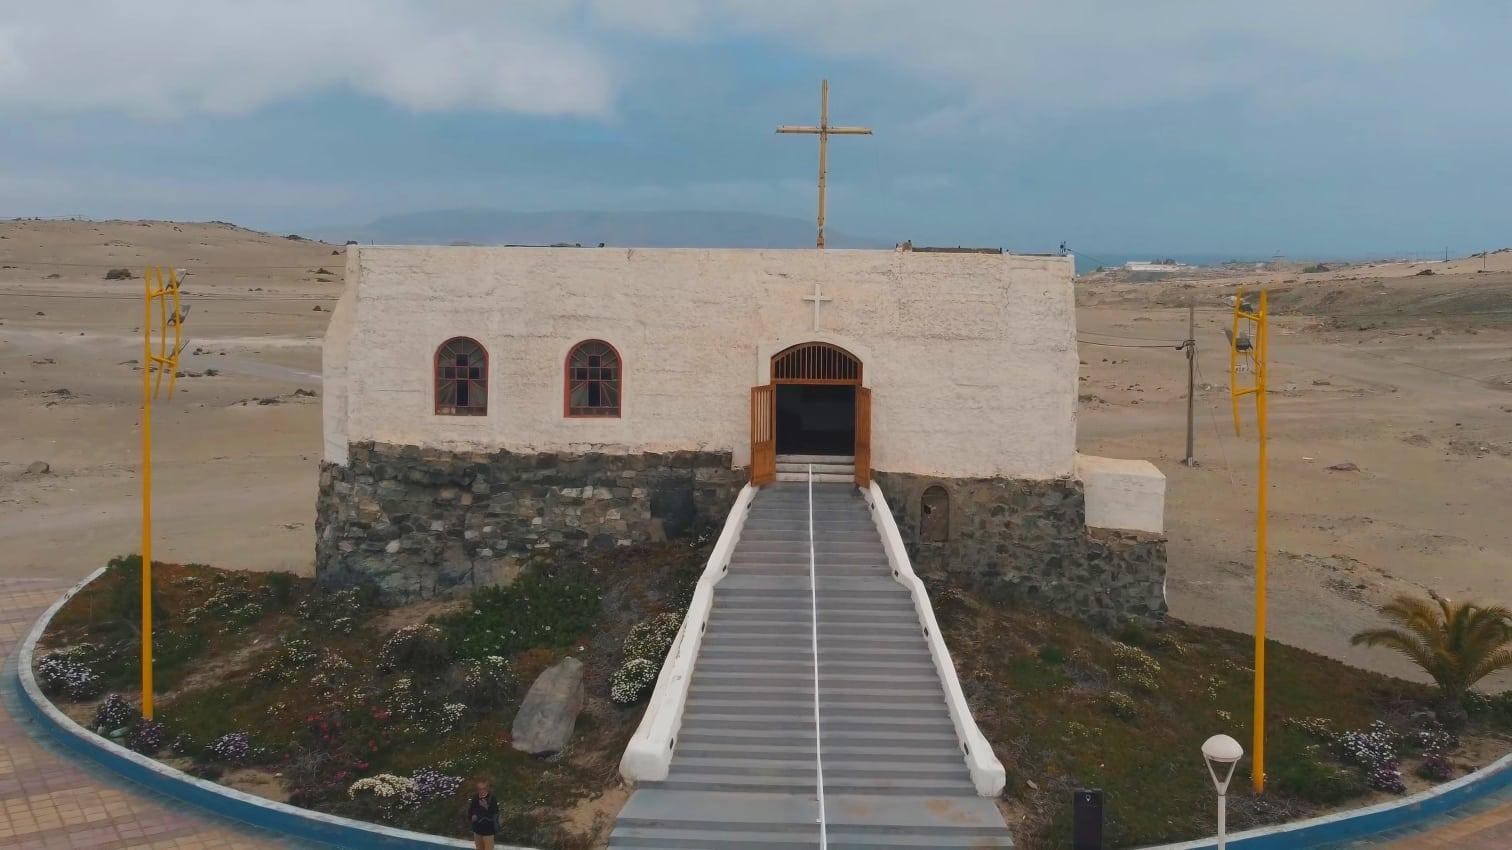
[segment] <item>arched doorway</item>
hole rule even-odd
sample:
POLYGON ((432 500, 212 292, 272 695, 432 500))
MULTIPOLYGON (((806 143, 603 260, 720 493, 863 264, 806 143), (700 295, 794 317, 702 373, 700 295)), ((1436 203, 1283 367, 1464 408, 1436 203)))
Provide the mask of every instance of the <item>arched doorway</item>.
POLYGON ((830 343, 806 342, 781 350, 771 357, 771 384, 753 389, 752 424, 752 478, 758 484, 774 479, 779 456, 854 466, 856 483, 869 484, 870 410, 870 390, 862 386, 863 363, 848 351, 830 343))

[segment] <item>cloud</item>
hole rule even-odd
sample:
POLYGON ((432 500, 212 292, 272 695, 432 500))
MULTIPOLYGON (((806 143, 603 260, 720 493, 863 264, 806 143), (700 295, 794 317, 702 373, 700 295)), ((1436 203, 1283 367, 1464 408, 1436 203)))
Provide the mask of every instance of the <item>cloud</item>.
POLYGON ((598 51, 569 33, 571 7, 562 4, 405 0, 133 0, 14 3, 0 14, 0 108, 61 112, 106 109, 147 116, 241 115, 275 102, 343 89, 364 93, 416 111, 479 109, 546 115, 605 116, 613 109, 616 77, 598 51))
POLYGON ((776 0, 589 0, 590 15, 602 26, 659 39, 693 41, 756 36, 797 51, 837 60, 870 61, 953 88, 967 110, 979 113, 1014 105, 1066 110, 1157 105, 1232 93, 1255 94, 1306 82, 1321 91, 1332 91, 1326 81, 1400 61, 1423 30, 1419 15, 1433 9, 1430 0, 1274 0, 1268 3, 1195 3, 1173 0, 1127 3, 1069 0, 1007 3, 1002 0, 957 0, 946 5, 913 0, 776 0))

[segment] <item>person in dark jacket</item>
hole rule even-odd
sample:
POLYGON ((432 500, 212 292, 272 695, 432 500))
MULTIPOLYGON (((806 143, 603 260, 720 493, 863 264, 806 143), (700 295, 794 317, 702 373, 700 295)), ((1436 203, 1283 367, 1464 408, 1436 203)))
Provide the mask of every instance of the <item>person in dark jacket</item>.
POLYGON ((490 783, 485 779, 478 779, 475 792, 470 798, 467 810, 467 815, 476 850, 492 850, 498 826, 499 805, 491 790, 490 783))

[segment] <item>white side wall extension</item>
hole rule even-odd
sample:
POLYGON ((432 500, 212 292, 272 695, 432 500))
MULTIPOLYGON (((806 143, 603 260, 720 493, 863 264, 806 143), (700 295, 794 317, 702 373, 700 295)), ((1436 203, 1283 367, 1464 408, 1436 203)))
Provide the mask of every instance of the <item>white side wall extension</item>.
POLYGON ((1075 477, 1083 482, 1086 510, 1086 526, 1093 528, 1134 531, 1163 534, 1163 512, 1167 477, 1148 461, 1109 458, 1077 454, 1074 467, 1075 477))
POLYGON ((891 511, 879 486, 874 481, 862 491, 883 541, 883 546, 895 579, 909 590, 933 661, 945 692, 946 704, 973 783, 980 797, 996 797, 1002 792, 1006 781, 1005 770, 976 724, 961 688, 949 650, 942 637, 924 585, 915 573, 891 511))
POLYGON ((628 745, 620 764, 621 775, 628 781, 662 781, 667 777, 695 664, 712 607, 714 587, 727 575, 731 558, 738 543, 757 488, 747 484, 738 495, 698 583, 678 634, 669 650, 640 724, 628 745))

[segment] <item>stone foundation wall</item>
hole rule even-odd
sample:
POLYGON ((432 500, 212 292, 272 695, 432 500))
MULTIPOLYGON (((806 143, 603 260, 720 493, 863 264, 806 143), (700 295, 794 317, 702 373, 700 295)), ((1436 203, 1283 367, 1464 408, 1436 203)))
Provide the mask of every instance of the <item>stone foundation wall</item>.
POLYGON ((1160 535, 1086 528, 1082 483, 1073 479, 1033 480, 1003 479, 945 479, 901 473, 878 472, 873 475, 886 496, 911 557, 921 571, 942 571, 958 574, 1007 592, 1011 597, 1106 627, 1127 620, 1154 620, 1165 616, 1166 539, 1160 535), (948 522, 943 543, 921 540, 921 501, 926 489, 938 485, 949 494, 948 522))
POLYGON ((744 469, 732 469, 730 452, 683 452, 624 455, 566 454, 467 453, 368 442, 350 445, 347 465, 322 464, 317 502, 316 578, 334 587, 372 582, 389 603, 452 595, 507 581, 533 561, 551 561, 574 554, 689 535, 722 522, 746 478, 744 469))

